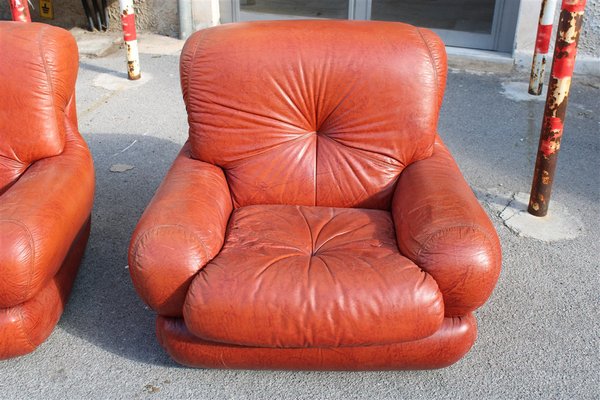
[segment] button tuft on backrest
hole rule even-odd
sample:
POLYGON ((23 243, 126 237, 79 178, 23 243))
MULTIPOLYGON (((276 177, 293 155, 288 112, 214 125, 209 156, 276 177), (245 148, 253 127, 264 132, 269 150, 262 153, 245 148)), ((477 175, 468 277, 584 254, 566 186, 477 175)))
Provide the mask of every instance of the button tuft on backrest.
POLYGON ((201 31, 192 36, 181 54, 181 76, 190 127, 191 152, 194 158, 221 166, 225 170, 236 207, 253 204, 289 204, 388 209, 397 178, 406 165, 431 155, 444 81, 439 77, 446 68, 443 43, 434 34, 405 24, 367 21, 266 21, 247 23, 229 24, 201 31))

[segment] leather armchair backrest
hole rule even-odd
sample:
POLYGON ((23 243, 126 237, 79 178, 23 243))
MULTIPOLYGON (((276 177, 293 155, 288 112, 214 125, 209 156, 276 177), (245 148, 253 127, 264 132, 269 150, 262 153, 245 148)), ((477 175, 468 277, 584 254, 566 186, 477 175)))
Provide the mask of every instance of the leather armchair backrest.
POLYGON ((224 168, 235 207, 253 204, 290 204, 388 209, 397 178, 405 166, 431 155, 446 76, 446 57, 443 42, 430 31, 399 23, 360 21, 276 21, 229 24, 197 32, 187 42, 182 52, 180 68, 182 89, 188 113, 192 157, 224 168))
POLYGON ((75 84, 78 68, 78 54, 76 42, 70 33, 62 29, 43 24, 0 21, 0 193, 17 180, 30 164, 40 159, 61 154, 65 144, 65 112, 74 96, 75 84))

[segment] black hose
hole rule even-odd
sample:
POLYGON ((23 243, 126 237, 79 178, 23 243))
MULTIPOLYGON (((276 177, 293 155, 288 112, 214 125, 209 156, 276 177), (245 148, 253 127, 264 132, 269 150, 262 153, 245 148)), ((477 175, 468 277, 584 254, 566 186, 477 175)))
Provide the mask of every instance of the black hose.
POLYGON ((88 24, 88 29, 89 31, 93 31, 95 27, 94 28, 94 24, 90 9, 88 4, 87 0, 82 0, 82 3, 87 20, 88 24))
POLYGON ((95 19, 97 22, 97 28, 98 30, 102 30, 103 25, 102 20, 102 14, 100 10, 100 8, 97 2, 97 0, 91 0, 92 5, 94 10, 95 19))
POLYGON ((104 23, 105 23, 104 27, 105 29, 103 30, 107 30, 109 26, 109 17, 107 4, 107 0, 103 0, 101 1, 104 17, 104 23))

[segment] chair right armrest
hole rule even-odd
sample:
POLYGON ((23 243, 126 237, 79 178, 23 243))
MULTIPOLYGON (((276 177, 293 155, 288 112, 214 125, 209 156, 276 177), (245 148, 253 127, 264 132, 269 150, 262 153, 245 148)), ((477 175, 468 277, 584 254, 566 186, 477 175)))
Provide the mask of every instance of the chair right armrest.
POLYGON ((182 309, 189 286, 196 274, 220 251, 223 244, 229 217, 232 211, 232 202, 227 182, 222 169, 212 164, 192 159, 190 155, 189 144, 186 143, 141 218, 133 234, 129 250, 129 269, 136 290, 148 305, 161 315, 174 317, 182 315, 182 309))
POLYGON ((397 241, 400 251, 435 279, 444 297, 445 316, 458 316, 465 315, 482 305, 490 295, 498 279, 501 265, 501 250, 496 231, 486 213, 482 208, 441 139, 437 137, 431 157, 411 164, 400 174, 392 206, 392 212, 396 230, 397 241))
POLYGON ((35 161, 9 189, 0 196, 0 309, 14 307, 31 299, 42 290, 60 269, 74 240, 89 217, 94 197, 94 168, 92 158, 87 145, 78 133, 70 131, 62 154, 35 161))

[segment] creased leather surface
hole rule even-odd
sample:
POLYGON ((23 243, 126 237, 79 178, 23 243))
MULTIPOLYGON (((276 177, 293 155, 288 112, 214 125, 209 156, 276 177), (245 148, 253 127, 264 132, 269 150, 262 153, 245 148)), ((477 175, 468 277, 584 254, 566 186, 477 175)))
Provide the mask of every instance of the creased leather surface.
POLYGON ((32 23, 21 23, 0 21, 0 54, 2 58, 0 62, 0 193, 23 173, 31 163, 39 159, 60 154, 65 144, 66 134, 63 121, 67 106, 74 92, 78 66, 78 54, 75 40, 69 32, 46 24, 32 23))
POLYGON ((432 157, 413 164, 402 173, 397 186, 392 208, 398 243, 401 252, 434 277, 444 296, 445 312, 447 316, 463 315, 481 306, 491 294, 499 276, 501 264, 501 248, 495 229, 460 172, 459 168, 438 136, 432 157))
POLYGON ((90 230, 90 221, 88 217, 76 238, 58 273, 31 299, 26 302, 10 308, 0 308, 0 360, 26 354, 34 350, 50 335, 60 317, 67 302, 82 257, 84 253, 90 230))
POLYGON ((159 342, 177 362, 189 366, 206 368, 249 369, 276 369, 323 370, 389 370, 442 368, 454 363, 466 354, 473 344, 477 335, 476 319, 470 314, 465 316, 445 319, 440 329, 433 335, 427 338, 415 341, 387 345, 337 348, 333 347, 287 348, 266 348, 237 346, 203 340, 196 337, 188 331, 182 319, 157 317, 157 334, 159 342))
POLYGON ((78 53, 74 39, 67 31, 44 24, 0 22, 0 280, 0 359, 30 352, 49 335, 60 316, 85 247, 89 230, 89 220, 94 194, 94 170, 91 155, 77 128, 75 85, 78 68, 78 53))
POLYGON ((445 47, 438 35, 428 29, 422 28, 417 28, 418 32, 428 48, 431 63, 434 67, 435 79, 437 83, 437 88, 436 93, 438 101, 438 107, 441 108, 445 90, 447 77, 447 56, 445 47))
POLYGON ((189 153, 189 146, 187 143, 181 151, 138 224, 131 240, 129 255, 129 269, 136 290, 149 306, 162 315, 173 316, 180 316, 189 285, 196 273, 220 251, 223 241, 228 220, 232 207, 228 186, 221 169, 210 164, 191 159, 189 153))
POLYGON ((12 307, 32 298, 57 273, 71 244, 80 228, 88 216, 92 207, 94 191, 94 172, 91 156, 85 143, 76 131, 76 127, 72 126, 67 129, 67 140, 64 151, 60 155, 36 161, 0 198, 0 264, 3 268, 0 283, 0 308, 12 307))
POLYGON ((192 157, 222 167, 228 180, 235 207, 256 204, 288 204, 389 209, 395 183, 404 166, 431 154, 444 82, 438 70, 446 71, 443 44, 435 35, 405 24, 367 21, 277 21, 229 24, 197 32, 187 42, 181 56, 181 81, 189 120, 192 157))
POLYGON ((184 307, 184 319, 189 330, 202 339, 235 344, 268 347, 334 347, 382 344, 419 339, 431 335, 441 326, 444 311, 441 296, 434 280, 398 252, 390 213, 382 210, 347 209, 276 205, 243 207, 233 211, 223 248, 217 257, 202 269, 191 285, 184 307))

